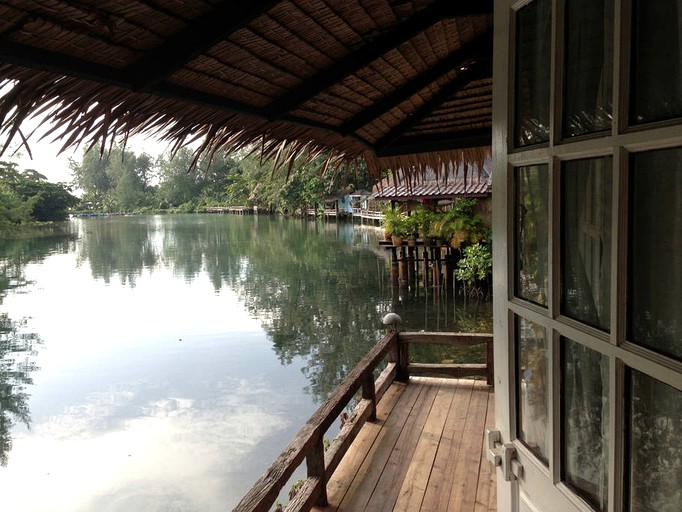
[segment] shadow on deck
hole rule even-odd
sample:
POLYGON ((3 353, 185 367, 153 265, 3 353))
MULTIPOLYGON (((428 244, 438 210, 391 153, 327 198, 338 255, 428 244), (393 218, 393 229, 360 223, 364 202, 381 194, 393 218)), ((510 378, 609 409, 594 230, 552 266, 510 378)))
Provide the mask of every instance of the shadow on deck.
POLYGON ((436 511, 479 512, 496 510, 495 471, 485 458, 484 445, 484 430, 492 427, 494 419, 494 394, 484 381, 464 379, 444 379, 424 377, 412 377, 408 385, 397 382, 393 383, 377 407, 377 421, 365 424, 333 476, 327 484, 328 506, 312 508, 315 512, 340 511, 436 511))

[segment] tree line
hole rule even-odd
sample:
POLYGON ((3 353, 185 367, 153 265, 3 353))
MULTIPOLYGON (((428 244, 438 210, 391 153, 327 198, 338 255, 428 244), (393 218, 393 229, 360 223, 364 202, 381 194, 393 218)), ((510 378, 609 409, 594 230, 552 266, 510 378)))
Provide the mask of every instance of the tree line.
POLYGON ((201 158, 195 163, 193 150, 182 148, 171 157, 166 153, 154 157, 144 152, 139 154, 118 146, 102 151, 98 145, 83 153, 81 161, 69 160, 72 179, 71 183, 50 183, 42 173, 32 169, 21 171, 16 163, 0 161, 0 225, 5 225, 62 220, 72 211, 81 211, 115 213, 198 212, 209 206, 257 206, 275 213, 295 213, 309 207, 321 204, 326 197, 333 196, 344 187, 370 189, 373 183, 363 161, 352 168, 323 172, 325 156, 298 164, 274 173, 271 163, 261 162, 257 154, 247 154, 228 157, 217 153, 212 159, 201 158))
POLYGON ((140 212, 165 211, 196 212, 210 206, 260 206, 272 212, 291 213, 322 202, 325 197, 335 194, 341 188, 350 184, 355 188, 371 188, 371 182, 365 165, 361 164, 351 173, 345 170, 323 173, 324 157, 296 164, 291 168, 272 173, 272 164, 260 162, 258 155, 248 154, 228 157, 217 154, 211 159, 201 158, 193 165, 194 154, 189 148, 182 148, 171 158, 165 154, 153 157, 145 153, 139 155, 117 146, 100 155, 100 148, 96 146, 84 153, 81 162, 69 161, 73 179, 72 185, 81 192, 80 209, 108 212, 140 212))

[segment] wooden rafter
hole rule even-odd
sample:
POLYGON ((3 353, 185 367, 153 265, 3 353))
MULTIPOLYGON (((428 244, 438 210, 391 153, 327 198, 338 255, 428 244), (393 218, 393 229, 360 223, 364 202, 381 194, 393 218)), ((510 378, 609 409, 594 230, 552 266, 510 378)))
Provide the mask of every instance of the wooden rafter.
POLYGON ((202 53, 237 29, 241 28, 276 4, 278 0, 249 0, 231 1, 227 0, 219 4, 210 11, 195 19, 180 32, 167 40, 160 46, 146 53, 136 62, 122 72, 128 76, 128 82, 132 84, 134 89, 148 89, 162 81, 170 74, 184 65, 193 58, 202 53))
POLYGON ((419 109, 401 123, 397 125, 387 134, 378 141, 374 146, 377 153, 385 150, 404 133, 439 107, 443 102, 470 83, 477 80, 491 76, 492 70, 492 66, 489 60, 473 62, 467 69, 460 72, 449 84, 444 87, 419 109))
POLYGON ((275 120, 280 118, 303 103, 362 68, 371 62, 402 44, 429 27, 445 19, 460 16, 492 13, 493 7, 493 2, 489 0, 483 0, 475 2, 452 2, 452 0, 437 0, 407 20, 397 25, 390 30, 379 36, 337 62, 331 67, 306 80, 302 85, 287 95, 271 103, 267 110, 268 119, 275 120))
POLYGON ((486 31, 474 40, 466 44, 399 89, 376 102, 370 107, 352 118, 342 125, 340 129, 341 134, 346 135, 353 132, 389 111, 410 97, 453 70, 457 69, 470 60, 478 60, 492 57, 492 31, 486 31))

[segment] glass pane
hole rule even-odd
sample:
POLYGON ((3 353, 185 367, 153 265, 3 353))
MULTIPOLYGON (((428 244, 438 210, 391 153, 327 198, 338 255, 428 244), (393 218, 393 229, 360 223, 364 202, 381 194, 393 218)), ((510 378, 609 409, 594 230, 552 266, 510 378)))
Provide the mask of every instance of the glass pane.
POLYGON ((609 427, 608 382, 608 358, 570 339, 562 338, 562 401, 561 405, 562 431, 562 480, 599 511, 607 510, 608 488, 608 431, 609 427))
POLYGON ((662 353, 682 360, 682 308, 679 301, 682 296, 682 147, 648 152, 633 155, 631 169, 630 243, 629 318, 629 340, 662 353))
POLYGON ((613 54, 613 0, 567 0, 566 13, 565 76, 563 134, 568 137, 607 130, 611 129, 612 110, 613 54))
POLYGON ((636 124, 678 117, 682 115, 682 0, 634 0, 631 109, 630 118, 631 123, 636 124))
POLYGON ((547 0, 535 0, 519 10, 516 17, 516 64, 515 87, 515 124, 514 133, 516 146, 525 146, 549 141, 549 113, 551 53, 551 2, 547 0))
POLYGON ((548 422, 549 400, 548 357, 548 349, 549 345, 545 328, 531 321, 517 316, 516 370, 518 433, 518 438, 547 465, 550 452, 548 422))
POLYGON ((562 242, 561 313, 608 332, 610 319, 611 210, 612 160, 610 156, 606 158, 579 160, 565 163, 562 168, 561 215, 562 242))
POLYGON ((547 306, 548 266, 548 228, 549 206, 548 165, 543 165, 514 168, 515 194, 515 292, 517 296, 544 306, 547 306))
POLYGON ((637 371, 630 370, 630 416, 628 421, 630 454, 628 471, 629 491, 629 510, 635 512, 671 512, 680 510, 682 506, 682 436, 680 432, 682 425, 682 392, 637 371))

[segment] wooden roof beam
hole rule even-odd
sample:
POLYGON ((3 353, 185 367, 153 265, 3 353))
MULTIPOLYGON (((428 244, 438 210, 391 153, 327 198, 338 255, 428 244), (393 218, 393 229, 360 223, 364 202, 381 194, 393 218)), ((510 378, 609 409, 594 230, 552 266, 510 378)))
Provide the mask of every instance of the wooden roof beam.
POLYGON ((389 147, 396 139, 430 114, 449 98, 472 82, 484 78, 492 76, 492 63, 487 60, 474 62, 465 70, 460 71, 457 76, 451 82, 445 86, 420 108, 401 123, 397 125, 374 145, 375 151, 378 153, 389 147))
POLYGON ((343 135, 347 135, 366 125, 397 106, 410 97, 448 73, 460 67, 470 60, 492 59, 492 28, 479 35, 476 39, 467 43, 433 66, 399 89, 376 102, 370 107, 355 116, 340 127, 340 131, 343 135))
POLYGON ((441 151, 486 146, 492 145, 492 128, 486 128, 459 132, 438 136, 431 135, 427 136, 420 136, 406 137, 396 140, 394 144, 376 153, 377 157, 385 157, 441 151))
POLYGON ((336 62, 333 66, 312 77, 308 77, 302 85, 287 95, 271 103, 267 108, 268 116, 271 120, 279 119, 295 108, 377 59, 441 20, 459 16, 489 14, 493 12, 493 0, 482 0, 474 2, 454 2, 450 0, 435 0, 432 4, 418 12, 410 18, 394 27, 345 57, 336 62))
POLYGON ((72 57, 64 54, 36 48, 0 39, 0 61, 10 63, 22 67, 41 70, 61 76, 69 76, 121 87, 130 88, 131 84, 127 82, 118 69, 72 57))
POLYGON ((123 71, 129 81, 135 89, 148 89, 154 86, 198 55, 204 52, 221 40, 226 38, 229 34, 246 25, 278 2, 278 0, 225 0, 211 10, 195 19, 181 31, 168 39, 160 46, 146 53, 136 62, 123 71))

